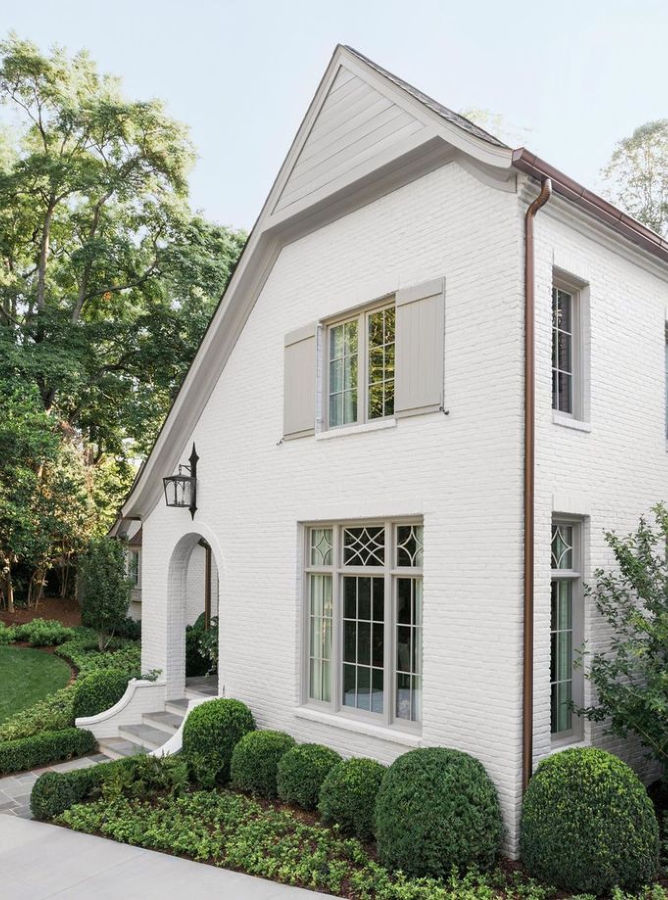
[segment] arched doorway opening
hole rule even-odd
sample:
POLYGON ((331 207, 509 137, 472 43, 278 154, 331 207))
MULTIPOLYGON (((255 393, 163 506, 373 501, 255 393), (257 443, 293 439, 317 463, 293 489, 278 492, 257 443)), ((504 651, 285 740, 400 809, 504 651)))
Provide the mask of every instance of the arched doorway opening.
POLYGON ((170 562, 167 605, 167 625, 168 645, 166 678, 168 697, 182 697, 186 687, 190 686, 201 693, 218 694, 218 674, 209 674, 210 662, 202 651, 200 637, 207 633, 210 644, 217 633, 219 594, 219 568, 215 553, 210 541, 200 532, 191 532, 180 539, 173 550, 170 562))

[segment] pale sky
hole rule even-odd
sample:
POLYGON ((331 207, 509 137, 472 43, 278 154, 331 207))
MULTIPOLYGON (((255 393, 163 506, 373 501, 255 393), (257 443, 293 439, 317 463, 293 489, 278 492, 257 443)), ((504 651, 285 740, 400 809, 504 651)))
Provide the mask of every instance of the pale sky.
POLYGON ((600 188, 599 174, 616 141, 647 120, 668 117, 668 0, 586 0, 491 2, 487 0, 333 0, 103 0, 0 0, 0 34, 12 29, 46 49, 56 42, 74 51, 86 47, 102 69, 122 77, 127 95, 136 99, 163 98, 171 115, 187 124, 200 156, 191 179, 192 205, 220 223, 249 228, 253 223, 337 42, 349 44, 453 109, 484 108, 503 116, 508 124, 529 130, 523 143, 543 158, 593 189, 600 188))

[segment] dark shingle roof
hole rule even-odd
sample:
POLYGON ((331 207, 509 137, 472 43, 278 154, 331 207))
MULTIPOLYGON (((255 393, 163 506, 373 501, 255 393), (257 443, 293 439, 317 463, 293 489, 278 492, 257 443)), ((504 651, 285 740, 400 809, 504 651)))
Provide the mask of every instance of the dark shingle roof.
POLYGON ((382 67, 350 46, 344 45, 346 50, 386 77, 447 121, 494 146, 507 148, 507 145, 465 117, 447 108, 412 85, 382 67))

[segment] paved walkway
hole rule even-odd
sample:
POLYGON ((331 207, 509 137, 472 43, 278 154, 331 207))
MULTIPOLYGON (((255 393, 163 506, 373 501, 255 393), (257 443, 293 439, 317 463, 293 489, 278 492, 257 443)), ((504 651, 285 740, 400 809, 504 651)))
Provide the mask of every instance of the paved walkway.
POLYGON ((47 771, 65 772, 88 767, 97 763, 110 761, 106 755, 98 753, 46 767, 0 778, 0 814, 31 819, 29 803, 32 787, 39 776, 47 771))
POLYGON ((1 816, 0 821, 0 895, 8 900, 92 900, 182 900, 186 897, 190 900, 313 900, 332 900, 332 896, 291 887, 237 873, 88 835, 77 833, 61 827, 10 816, 1 816))

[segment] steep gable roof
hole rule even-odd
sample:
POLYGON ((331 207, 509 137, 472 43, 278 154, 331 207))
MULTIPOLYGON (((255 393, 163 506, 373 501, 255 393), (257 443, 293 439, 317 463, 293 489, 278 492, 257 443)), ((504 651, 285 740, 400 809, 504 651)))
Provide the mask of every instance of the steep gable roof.
MULTIPOLYGON (((162 496, 161 477, 174 471, 186 442, 200 416, 283 245, 441 165, 457 155, 460 160, 471 160, 499 184, 511 181, 520 170, 539 180, 546 176, 546 165, 526 151, 515 151, 477 125, 433 99, 352 48, 338 44, 283 163, 176 398, 149 455, 140 469, 120 514, 125 517, 146 516, 162 496)), ((668 244, 628 217, 610 215, 611 206, 552 169, 555 191, 661 260, 668 259, 668 244)))

